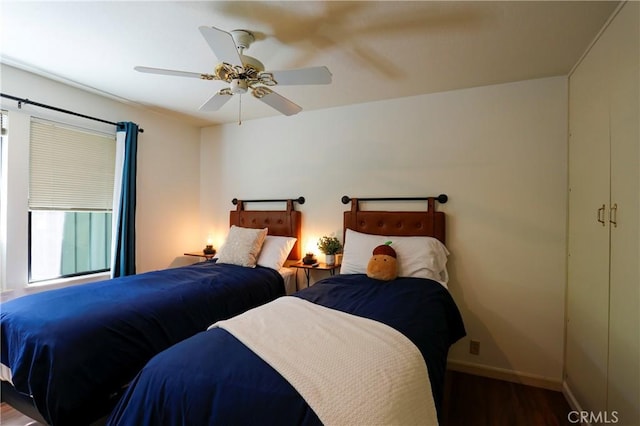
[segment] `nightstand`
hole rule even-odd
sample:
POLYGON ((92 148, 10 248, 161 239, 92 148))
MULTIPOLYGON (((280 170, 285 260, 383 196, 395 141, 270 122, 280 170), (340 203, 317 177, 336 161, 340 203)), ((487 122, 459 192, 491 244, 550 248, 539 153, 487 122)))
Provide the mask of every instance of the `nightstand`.
MULTIPOLYGON (((325 263, 318 263, 314 265, 309 265, 303 264, 300 260, 300 262, 293 263, 287 266, 289 267, 303 270, 305 274, 307 282, 307 287, 309 287, 310 281, 310 276, 311 270, 316 270, 329 271, 330 275, 333 276, 335 275, 337 269, 339 269, 341 265, 340 264, 328 265, 325 263)), ((297 285, 297 273, 296 275, 296 287, 297 285)))
POLYGON ((211 254, 205 254, 201 249, 200 251, 194 252, 185 252, 184 255, 188 256, 192 256, 204 258, 208 261, 215 257, 215 253, 211 254))

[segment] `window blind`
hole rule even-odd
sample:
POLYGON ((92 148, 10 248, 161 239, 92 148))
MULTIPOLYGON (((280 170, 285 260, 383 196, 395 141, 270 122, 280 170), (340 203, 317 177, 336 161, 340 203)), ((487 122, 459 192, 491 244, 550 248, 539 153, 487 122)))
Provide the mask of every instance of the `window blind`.
POLYGON ((42 120, 33 119, 31 123, 29 205, 30 210, 71 210, 108 211, 112 210, 116 144, 114 136, 109 136, 42 120))

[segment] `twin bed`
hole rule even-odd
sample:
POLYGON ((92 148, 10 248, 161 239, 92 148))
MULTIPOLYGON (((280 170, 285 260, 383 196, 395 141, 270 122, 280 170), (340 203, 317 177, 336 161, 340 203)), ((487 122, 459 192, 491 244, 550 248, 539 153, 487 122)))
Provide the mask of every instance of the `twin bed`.
MULTIPOLYGON (((286 297, 282 288, 258 301, 254 300, 233 312, 227 311, 205 324, 191 320, 198 330, 171 343, 167 340, 146 353, 146 359, 131 366, 127 379, 119 384, 116 392, 133 378, 107 421, 108 425, 239 424, 351 424, 355 423, 416 424, 436 424, 442 402, 447 353, 450 345, 466 334, 460 314, 446 287, 445 213, 435 211, 436 198, 428 198, 428 210, 424 212, 360 211, 359 200, 351 199, 352 209, 344 213, 345 247, 341 274, 321 280, 311 287, 286 297), (398 253, 400 278, 388 282, 367 278, 366 263, 374 246, 390 238, 398 253)), ((262 220, 246 215, 241 204, 232 216, 232 224, 245 228, 273 227, 284 222, 283 218, 262 220), (236 214, 243 217, 234 222, 236 214)), ((53 424, 87 424, 96 407, 91 407, 91 413, 80 410, 84 418, 46 419, 53 424)), ((119 346, 121 342, 103 348, 112 363, 117 353, 129 351, 119 346)), ((240 269, 260 269, 206 262, 193 268, 233 267, 240 269)), ((15 345, 15 341, 3 341, 3 365, 6 359, 4 347, 15 345)), ((294 249, 290 257, 300 256, 294 249)), ((169 323, 183 321, 175 317, 169 323)))
POLYGON ((268 235, 263 239, 264 248, 271 247, 270 251, 263 250, 255 262, 270 266, 250 268, 236 265, 232 256, 231 263, 205 262, 185 267, 157 271, 39 293, 11 300, 0 307, 0 332, 2 399, 32 418, 53 425, 86 425, 109 414, 125 387, 151 357, 172 345, 205 329, 213 322, 234 316, 285 294, 285 280, 279 270, 287 255, 292 259, 300 258, 301 213, 293 208, 295 200, 286 200, 286 210, 270 211, 245 210, 243 202, 238 202, 236 209, 230 212, 230 236, 233 229, 268 229, 268 235), (290 251, 280 260, 284 240, 290 251))

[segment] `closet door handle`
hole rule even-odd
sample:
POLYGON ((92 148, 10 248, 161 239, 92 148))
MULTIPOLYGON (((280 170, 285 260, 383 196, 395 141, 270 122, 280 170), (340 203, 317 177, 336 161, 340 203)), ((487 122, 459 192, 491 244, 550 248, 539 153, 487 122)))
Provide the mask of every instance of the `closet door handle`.
POLYGON ((613 224, 614 227, 617 227, 617 203, 614 203, 612 207, 610 209, 610 223, 613 224))
POLYGON ((597 221, 602 224, 603 228, 605 225, 604 215, 605 213, 605 204, 603 204, 597 211, 597 221))

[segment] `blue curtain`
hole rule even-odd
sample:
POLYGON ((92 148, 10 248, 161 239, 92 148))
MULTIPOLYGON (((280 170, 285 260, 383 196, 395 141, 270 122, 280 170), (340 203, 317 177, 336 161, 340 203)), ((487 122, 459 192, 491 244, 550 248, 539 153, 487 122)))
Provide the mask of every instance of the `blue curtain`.
POLYGON ((119 210, 116 224, 117 228, 115 235, 115 246, 112 273, 114 277, 136 274, 135 245, 135 227, 136 191, 137 147, 138 125, 131 122, 118 122, 117 131, 126 133, 125 139, 119 210))

